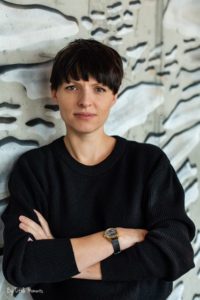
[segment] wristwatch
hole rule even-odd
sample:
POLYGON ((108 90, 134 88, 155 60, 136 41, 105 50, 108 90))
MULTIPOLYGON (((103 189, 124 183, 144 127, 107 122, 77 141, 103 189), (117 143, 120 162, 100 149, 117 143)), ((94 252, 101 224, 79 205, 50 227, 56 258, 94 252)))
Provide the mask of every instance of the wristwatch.
POLYGON ((116 228, 109 228, 105 230, 103 236, 112 243, 113 248, 114 250, 114 254, 117 254, 121 252, 120 247, 119 241, 118 238, 118 233, 116 228))

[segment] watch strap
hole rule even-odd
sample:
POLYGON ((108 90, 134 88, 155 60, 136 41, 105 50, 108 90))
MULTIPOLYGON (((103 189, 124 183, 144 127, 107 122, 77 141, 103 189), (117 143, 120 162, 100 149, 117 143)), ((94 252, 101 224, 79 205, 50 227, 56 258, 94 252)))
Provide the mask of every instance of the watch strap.
POLYGON ((114 250, 114 254, 117 254, 121 252, 119 243, 118 238, 113 239, 111 240, 114 250))

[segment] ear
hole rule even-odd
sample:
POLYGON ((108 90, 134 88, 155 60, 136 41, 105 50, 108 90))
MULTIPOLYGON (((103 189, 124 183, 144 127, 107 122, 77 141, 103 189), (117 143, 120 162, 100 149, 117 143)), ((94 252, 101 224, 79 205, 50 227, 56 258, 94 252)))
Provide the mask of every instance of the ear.
POLYGON ((52 99, 55 103, 58 103, 57 96, 57 91, 53 89, 51 89, 51 93, 52 99))

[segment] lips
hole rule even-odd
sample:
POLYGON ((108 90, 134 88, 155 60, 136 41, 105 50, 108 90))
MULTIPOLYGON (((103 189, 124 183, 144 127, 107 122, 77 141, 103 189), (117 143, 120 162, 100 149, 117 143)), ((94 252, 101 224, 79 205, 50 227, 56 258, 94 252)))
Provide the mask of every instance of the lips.
POLYGON ((84 112, 79 112, 81 113, 74 113, 74 116, 79 119, 84 120, 90 120, 96 116, 96 114, 87 112, 82 113, 84 112))
POLYGON ((96 116, 96 114, 92 113, 84 113, 80 112, 82 113, 74 113, 74 115, 79 116, 84 116, 82 117, 86 116, 84 117, 96 116))

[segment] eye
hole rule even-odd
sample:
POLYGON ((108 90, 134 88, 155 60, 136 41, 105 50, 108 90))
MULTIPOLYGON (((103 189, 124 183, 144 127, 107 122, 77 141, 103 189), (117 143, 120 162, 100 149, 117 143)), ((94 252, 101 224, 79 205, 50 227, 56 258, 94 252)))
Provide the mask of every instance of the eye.
POLYGON ((101 93, 107 92, 106 91, 106 89, 102 87, 97 87, 95 88, 96 92, 101 93))
POLYGON ((68 85, 70 86, 66 86, 65 89, 65 90, 72 91, 76 90, 78 88, 74 85, 68 85))

